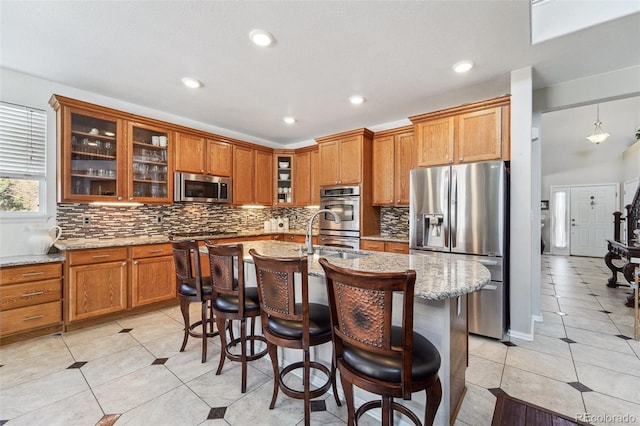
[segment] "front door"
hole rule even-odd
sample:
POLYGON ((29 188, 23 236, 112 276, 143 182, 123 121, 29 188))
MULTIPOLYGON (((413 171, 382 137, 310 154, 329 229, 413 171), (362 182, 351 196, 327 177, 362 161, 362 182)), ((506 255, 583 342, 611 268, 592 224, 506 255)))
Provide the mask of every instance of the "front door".
POLYGON ((570 247, 571 255, 581 256, 602 257, 607 251, 606 239, 613 239, 613 218, 612 213, 618 210, 617 197, 617 184, 607 184, 605 185, 579 186, 572 186, 570 198, 571 202, 570 215, 571 242, 570 247))

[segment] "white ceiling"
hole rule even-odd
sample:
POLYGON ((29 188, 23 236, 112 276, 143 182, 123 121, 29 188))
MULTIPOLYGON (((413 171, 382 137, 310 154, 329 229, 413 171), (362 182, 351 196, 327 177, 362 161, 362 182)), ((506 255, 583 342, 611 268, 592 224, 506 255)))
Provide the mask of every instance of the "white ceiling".
POLYGON ((529 31, 530 2, 526 0, 476 1, 260 1, 26 1, 0 0, 0 66, 250 136, 255 140, 284 145, 298 143, 338 132, 392 122, 437 109, 509 93, 510 70, 533 66, 535 88, 639 64, 640 14, 631 15, 532 46, 529 31), (256 27, 273 32, 278 42, 263 50, 251 44, 247 34, 256 27), (454 75, 450 65, 462 59, 473 59, 477 67, 466 75, 454 75), (179 81, 186 75, 202 80, 204 89, 187 90, 179 81), (357 108, 346 101, 353 94, 362 94, 367 101, 357 108), (299 122, 290 127, 281 122, 285 115, 295 116, 299 122))
POLYGON ((624 151, 637 141, 634 136, 636 127, 640 125, 640 97, 635 96, 628 98, 600 103, 600 118, 602 131, 610 133, 610 137, 599 145, 594 145, 585 138, 594 131, 597 114, 596 105, 590 105, 561 110, 542 114, 541 127, 541 135, 542 157, 541 172, 542 176, 550 175, 576 169, 588 169, 595 166, 620 159, 624 151))

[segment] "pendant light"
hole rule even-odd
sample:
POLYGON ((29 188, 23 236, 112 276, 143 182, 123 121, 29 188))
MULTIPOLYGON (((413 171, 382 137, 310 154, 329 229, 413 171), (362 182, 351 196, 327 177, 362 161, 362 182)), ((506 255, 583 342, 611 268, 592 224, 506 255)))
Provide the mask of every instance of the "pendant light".
POLYGON ((603 131, 600 126, 602 124, 599 119, 599 103, 597 106, 597 119, 595 123, 595 128, 593 132, 586 138, 594 144, 599 144, 607 139, 611 134, 603 131))

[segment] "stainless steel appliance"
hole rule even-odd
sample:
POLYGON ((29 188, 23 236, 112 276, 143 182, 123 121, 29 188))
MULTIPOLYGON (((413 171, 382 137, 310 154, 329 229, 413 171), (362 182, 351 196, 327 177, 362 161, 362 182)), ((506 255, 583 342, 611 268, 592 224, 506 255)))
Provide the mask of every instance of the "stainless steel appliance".
POLYGON ((332 215, 326 213, 320 214, 319 227, 319 245, 333 246, 359 249, 360 233, 360 186, 336 186, 321 188, 320 197, 320 208, 329 210, 336 214, 340 219, 339 223, 334 222, 332 215))
POLYGON ((196 202, 219 203, 230 203, 232 200, 232 191, 231 178, 215 176, 176 172, 174 175, 174 201, 179 202, 196 202))
POLYGON ((469 300, 469 332, 499 339, 504 338, 508 325, 508 169, 507 163, 495 161, 411 170, 410 179, 410 248, 412 254, 426 254, 430 251, 447 253, 451 256, 478 261, 487 266, 491 273, 491 282, 482 289, 471 294, 469 300))

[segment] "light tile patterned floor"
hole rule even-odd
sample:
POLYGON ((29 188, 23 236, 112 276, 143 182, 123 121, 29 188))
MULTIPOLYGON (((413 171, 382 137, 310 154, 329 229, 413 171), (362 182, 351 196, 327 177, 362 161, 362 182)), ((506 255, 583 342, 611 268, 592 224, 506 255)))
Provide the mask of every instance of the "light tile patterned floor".
MULTIPOLYGON (((250 364, 246 394, 240 394, 240 364, 227 362, 221 375, 215 375, 220 350, 217 339, 211 339, 207 364, 200 363, 200 343, 191 338, 185 352, 178 352, 182 336, 181 317, 177 308, 170 308, 73 332, 34 339, 0 348, 0 425, 202 425, 297 425, 303 423, 302 404, 280 393, 275 409, 268 410, 272 387, 270 363, 265 359, 250 364)), ((536 323, 535 342, 512 339, 506 343, 475 336, 470 336, 470 352, 466 396, 455 425, 489 425, 498 392, 503 392, 573 417, 589 413, 594 424, 640 424, 640 342, 633 341, 633 310, 622 305, 629 288, 610 289, 605 285, 609 272, 601 259, 572 257, 543 256, 541 289, 542 323, 536 323)), ((337 406, 331 396, 314 405, 312 424, 345 424, 346 410, 337 406)), ((369 418, 360 423, 375 424, 369 418)))

